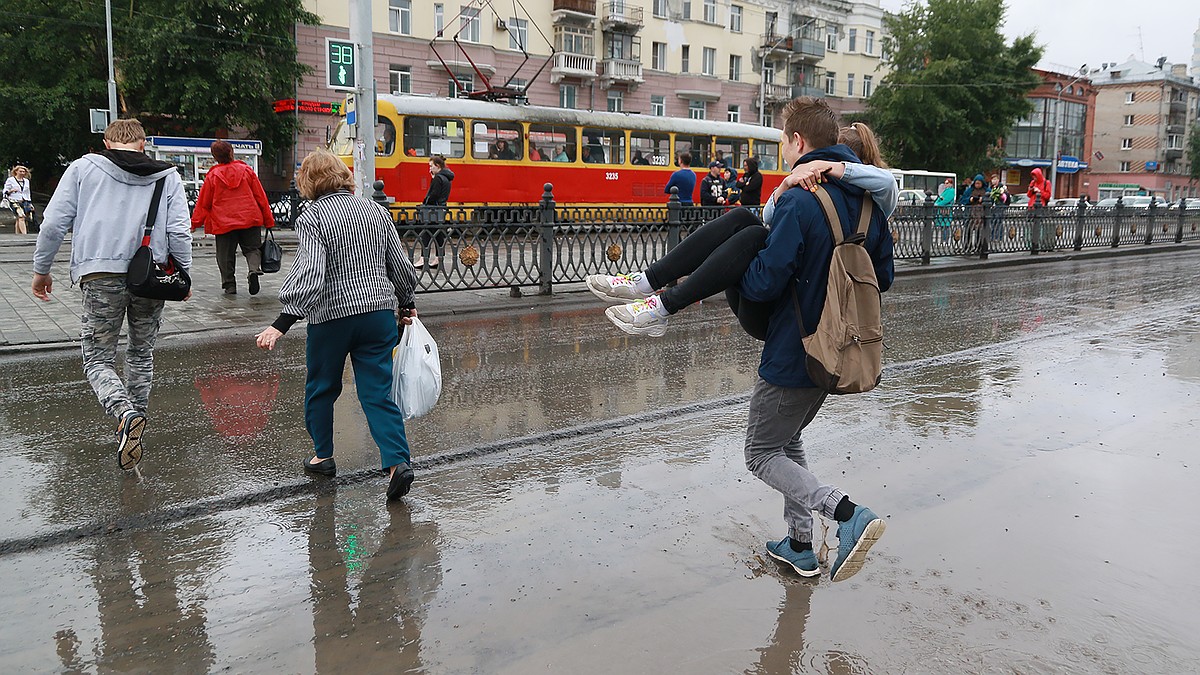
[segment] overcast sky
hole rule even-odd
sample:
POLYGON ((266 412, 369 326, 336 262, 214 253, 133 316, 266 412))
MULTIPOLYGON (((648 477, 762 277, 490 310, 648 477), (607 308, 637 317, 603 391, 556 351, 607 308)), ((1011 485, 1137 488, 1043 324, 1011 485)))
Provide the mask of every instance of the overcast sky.
MULTIPOLYGON (((1071 71, 1086 63, 1089 68, 1099 67, 1103 62, 1125 62, 1130 56, 1151 63, 1161 56, 1166 56, 1169 62, 1191 64, 1193 49, 1193 35, 1200 24, 1200 3, 1196 0, 1139 0, 1118 2, 1114 0, 1005 0, 1006 20, 1003 30, 1008 39, 1033 32, 1045 51, 1041 67, 1061 71, 1071 71)), ((897 13, 907 4, 904 0, 880 0, 884 9, 897 13)))

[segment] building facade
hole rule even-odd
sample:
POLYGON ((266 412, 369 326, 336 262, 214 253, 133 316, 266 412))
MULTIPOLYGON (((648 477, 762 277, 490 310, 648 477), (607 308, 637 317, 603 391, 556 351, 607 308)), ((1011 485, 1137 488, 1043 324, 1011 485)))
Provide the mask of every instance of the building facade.
POLYGON ((1194 131, 1200 106, 1200 88, 1187 74, 1185 64, 1172 65, 1160 60, 1156 65, 1133 60, 1120 64, 1110 64, 1093 78, 1097 88, 1096 121, 1092 177, 1100 198, 1132 194, 1151 194, 1167 200, 1200 194, 1200 188, 1188 178, 1189 164, 1186 152, 1188 136, 1194 131))
POLYGON ((1095 121, 1097 90, 1088 78, 1080 75, 1033 69, 1043 81, 1027 96, 1034 109, 1015 124, 1003 143, 1005 167, 1001 180, 1014 192, 1024 192, 1029 184, 1033 168, 1040 168, 1045 176, 1049 177, 1054 167, 1053 188, 1055 198, 1087 195, 1092 199, 1096 198, 1095 186, 1091 179, 1092 140, 1095 121), (1054 166, 1054 157, 1058 157, 1058 166, 1054 166), (1055 149, 1057 129, 1057 154, 1055 149))
MULTIPOLYGON (((467 0, 379 0, 371 3, 376 92, 443 97, 461 96, 490 87, 516 90, 521 101, 544 106, 757 123, 773 126, 783 105, 797 95, 828 96, 835 110, 858 111, 882 76, 882 16, 878 1, 812 0, 527 0, 516 6, 467 0), (826 77, 831 69, 840 79, 831 88, 826 77)), ((315 70, 296 87, 299 104, 278 108, 301 119, 304 130, 297 139, 298 158, 327 141, 338 120, 327 105, 341 100, 343 94, 325 88, 325 39, 348 37, 349 12, 346 0, 306 0, 305 8, 322 18, 321 26, 297 25, 298 58, 315 70)))

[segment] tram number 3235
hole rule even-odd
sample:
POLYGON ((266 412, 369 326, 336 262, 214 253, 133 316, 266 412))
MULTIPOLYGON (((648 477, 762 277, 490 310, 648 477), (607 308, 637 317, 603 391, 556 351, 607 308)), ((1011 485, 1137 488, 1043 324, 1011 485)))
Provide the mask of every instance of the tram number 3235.
POLYGON ((605 172, 605 180, 610 181, 615 181, 619 180, 618 172, 605 172))

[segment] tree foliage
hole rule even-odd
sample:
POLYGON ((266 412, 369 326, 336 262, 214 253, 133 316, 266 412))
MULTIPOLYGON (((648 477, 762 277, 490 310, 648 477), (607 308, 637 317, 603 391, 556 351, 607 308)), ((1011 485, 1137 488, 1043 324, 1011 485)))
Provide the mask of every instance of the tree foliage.
POLYGON ((1192 127, 1187 144, 1187 154, 1189 165, 1189 176, 1192 181, 1200 181, 1200 122, 1192 127))
MULTIPOLYGON (((236 128, 245 129, 251 137, 262 139, 268 155, 290 145, 295 116, 274 114, 273 100, 292 97, 295 81, 309 70, 297 61, 294 33, 295 23, 319 23, 319 18, 303 9, 301 0, 193 0, 184 4, 168 0, 115 1, 112 16, 119 116, 140 118, 149 134, 211 136, 236 128)), ((60 174, 70 160, 101 144, 99 136, 88 133, 88 108, 108 108, 104 3, 97 0, 6 0, 16 21, 0 23, 0 61, 8 64, 7 96, 0 100, 0 162, 24 161, 47 179, 60 174)))
POLYGON ((996 142, 1009 133, 1014 123, 1032 109, 1025 95, 1039 84, 1040 79, 1032 70, 1043 54, 1032 35, 1020 37, 1008 44, 1000 31, 1005 13, 1004 3, 987 0, 928 0, 927 4, 911 3, 903 12, 885 19, 888 36, 885 45, 893 67, 868 102, 868 120, 879 135, 889 163, 909 169, 952 170, 966 177, 996 165, 996 142))

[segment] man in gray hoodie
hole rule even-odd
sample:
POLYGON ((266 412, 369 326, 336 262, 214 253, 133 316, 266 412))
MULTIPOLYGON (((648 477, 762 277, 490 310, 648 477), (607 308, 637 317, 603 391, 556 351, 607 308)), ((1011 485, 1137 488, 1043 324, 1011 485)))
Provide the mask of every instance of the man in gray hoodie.
POLYGON ((164 302, 130 295, 125 285, 130 260, 140 246, 156 180, 165 179, 164 189, 150 244, 155 261, 165 263, 169 253, 185 270, 192 266, 190 220, 183 184, 174 166, 145 156, 145 131, 138 120, 124 119, 113 121, 104 132, 105 151, 89 154, 73 162, 66 171, 44 212, 34 257, 33 295, 49 302, 53 284, 50 268, 67 232, 72 231, 70 274, 72 283, 80 282, 83 298, 81 339, 84 371, 106 413, 117 420, 118 466, 129 471, 140 462, 143 451, 142 441, 153 374, 153 352, 164 302), (127 316, 129 325, 126 358, 127 382, 122 381, 116 369, 118 336, 127 316))

